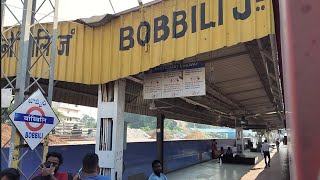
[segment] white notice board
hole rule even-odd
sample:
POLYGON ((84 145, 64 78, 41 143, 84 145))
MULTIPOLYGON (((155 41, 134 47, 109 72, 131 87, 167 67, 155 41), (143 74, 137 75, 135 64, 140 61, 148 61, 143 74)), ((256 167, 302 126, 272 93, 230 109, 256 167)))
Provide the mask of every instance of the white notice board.
POLYGON ((144 99, 152 99, 169 98, 180 97, 197 96, 201 96, 206 94, 205 83, 205 64, 201 62, 193 62, 191 63, 170 65, 168 66, 162 66, 154 68, 149 71, 145 73, 144 84, 144 99))

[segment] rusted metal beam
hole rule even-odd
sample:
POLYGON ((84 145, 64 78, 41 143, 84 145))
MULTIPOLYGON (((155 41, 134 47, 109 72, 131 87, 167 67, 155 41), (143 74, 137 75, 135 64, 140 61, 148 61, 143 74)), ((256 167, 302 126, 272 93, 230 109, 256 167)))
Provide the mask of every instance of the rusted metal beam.
POLYGON ((244 90, 230 93, 227 93, 226 96, 237 94, 250 92, 260 90, 265 88, 263 87, 259 87, 257 88, 244 90))
MULTIPOLYGON (((250 41, 245 43, 250 53, 251 60, 253 63, 259 76, 271 103, 273 103, 274 106, 279 113, 283 109, 279 109, 278 104, 274 99, 273 91, 271 87, 272 86, 271 79, 268 73, 268 67, 266 67, 266 59, 264 55, 261 51, 265 50, 269 45, 270 47, 270 43, 268 38, 262 38, 262 39, 250 41), (258 46, 261 50, 257 51, 256 47, 257 49, 258 46)), ((282 120, 283 118, 280 114, 279 116, 279 120, 282 120)))

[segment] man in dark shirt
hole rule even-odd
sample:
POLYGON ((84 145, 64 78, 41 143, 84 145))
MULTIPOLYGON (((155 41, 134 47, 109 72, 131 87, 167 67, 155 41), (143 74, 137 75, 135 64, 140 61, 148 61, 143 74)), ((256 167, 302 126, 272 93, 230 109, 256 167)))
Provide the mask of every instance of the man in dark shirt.
POLYGON ((277 152, 279 152, 279 147, 280 143, 277 139, 276 144, 277 152))
POLYGON ((233 152, 231 148, 229 147, 228 147, 226 152, 226 156, 229 157, 233 157, 233 152))
POLYGON ((65 172, 59 172, 59 168, 62 164, 63 162, 63 158, 61 154, 62 153, 54 152, 49 152, 46 157, 46 162, 40 166, 41 172, 38 176, 34 177, 33 180, 68 180, 73 179, 72 176, 65 172))

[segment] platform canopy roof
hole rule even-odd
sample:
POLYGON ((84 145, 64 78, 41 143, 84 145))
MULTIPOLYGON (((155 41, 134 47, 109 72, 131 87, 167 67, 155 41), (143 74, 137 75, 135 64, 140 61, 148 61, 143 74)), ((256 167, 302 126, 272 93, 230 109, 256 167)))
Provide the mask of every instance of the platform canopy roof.
MULTIPOLYGON (((134 113, 154 116, 161 113, 168 118, 206 124, 235 127, 235 121, 244 116, 247 121, 246 128, 270 128, 274 129, 283 127, 283 101, 277 42, 275 34, 274 15, 272 0, 257 1, 249 0, 238 1, 234 0, 207 0, 201 1, 191 0, 167 0, 165 1, 156 1, 117 14, 100 16, 68 22, 59 22, 59 28, 58 49, 55 70, 55 81, 53 101, 96 107, 97 103, 97 96, 99 84, 104 84, 122 78, 127 78, 126 91, 126 111, 134 113), (143 88, 144 72, 151 68, 183 62, 204 62, 206 71, 206 96, 160 99, 155 100, 156 110, 150 109, 151 100, 144 100, 143 95, 143 88)), ((17 63, 14 59, 14 53, 1 51, 1 56, 6 57, 1 61, 2 71, 1 87, 7 85, 3 73, 11 79, 16 76, 17 68, 17 63)), ((43 88, 47 88, 48 82, 48 75, 40 76, 44 73, 45 59, 40 59, 31 70, 34 77, 41 77, 40 81, 43 88)), ((46 44, 48 37, 40 26, 35 26, 35 30, 38 34, 37 43, 43 45, 41 50, 49 56, 51 52, 44 49, 51 44, 46 44)), ((6 38, 10 39, 18 34, 20 27, 14 27, 6 30, 6 38)), ((40 50, 35 48, 32 53, 32 62, 36 60, 40 50)), ((18 41, 13 43, 13 49, 19 49, 18 41)), ((52 24, 43 24, 43 27, 50 27, 52 24)), ((8 48, 6 43, 2 42, 3 48, 8 48)))

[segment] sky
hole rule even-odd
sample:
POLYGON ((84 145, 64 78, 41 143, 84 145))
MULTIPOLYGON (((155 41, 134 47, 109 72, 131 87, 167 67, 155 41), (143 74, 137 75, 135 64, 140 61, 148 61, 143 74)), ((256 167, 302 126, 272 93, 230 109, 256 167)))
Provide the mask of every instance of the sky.
MULTIPOLYGON (((61 21, 75 20, 81 18, 87 18, 93 16, 101 15, 106 14, 114 14, 111 6, 109 0, 61 0, 59 2, 58 20, 61 21)), ((138 6, 138 0, 111 0, 113 6, 116 12, 119 12, 138 6)), ((23 6, 20 0, 6 0, 6 3, 10 9, 16 16, 18 20, 22 20, 22 12, 23 6)), ((40 19, 46 14, 52 11, 52 8, 48 0, 46 0, 44 4, 39 11, 36 16, 36 18, 40 19)), ((7 9, 5 9, 4 26, 8 26, 17 23, 15 19, 7 9)), ((45 22, 52 21, 53 17, 53 13, 46 18, 40 22, 45 22)), ((43 1, 44 0, 37 0, 37 9, 43 1)), ((144 4, 153 0, 142 0, 144 4)), ((55 0, 51 0, 53 4, 55 0)))
POLYGON ((81 111, 82 114, 86 114, 94 118, 95 119, 97 119, 97 108, 95 108, 84 106, 78 106, 81 111))

